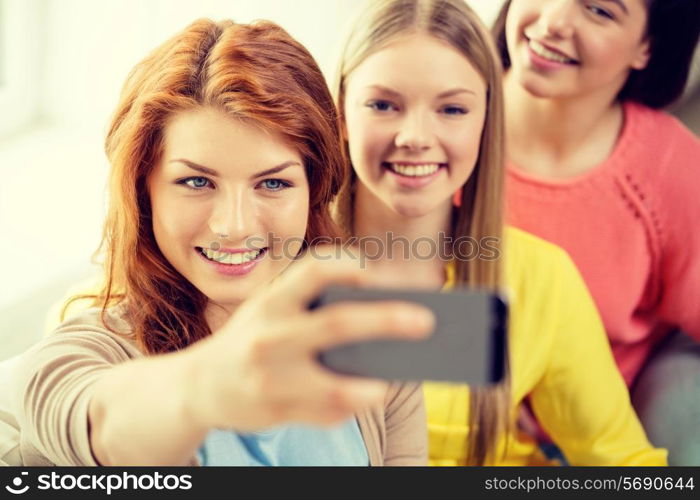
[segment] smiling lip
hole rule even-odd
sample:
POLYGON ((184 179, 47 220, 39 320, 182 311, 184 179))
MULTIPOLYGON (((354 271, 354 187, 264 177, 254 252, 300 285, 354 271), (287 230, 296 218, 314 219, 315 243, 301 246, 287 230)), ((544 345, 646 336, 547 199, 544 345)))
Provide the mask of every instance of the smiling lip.
MULTIPOLYGON (((577 62, 576 58, 570 56, 564 52, 546 43, 539 40, 534 40, 538 43, 543 46, 548 50, 553 52, 563 57, 572 61, 573 62, 577 62)), ((532 40, 528 38, 528 42, 532 40)))
MULTIPOLYGON (((225 264, 208 259, 205 255, 202 254, 200 247, 196 247, 194 250, 201 259, 206 263, 212 266, 217 273, 227 276, 243 276, 249 274, 260 262, 267 253, 267 247, 261 250, 259 254, 255 259, 239 264, 225 264)), ((239 253, 250 252, 250 249, 220 249, 216 251, 227 253, 239 253)))
POLYGON ((436 164, 441 166, 445 166, 446 164, 445 162, 425 161, 387 161, 383 163, 386 164, 396 164, 400 165, 411 166, 429 164, 436 164))
POLYGON ((447 164, 440 162, 386 162, 381 165, 392 177, 399 186, 412 189, 422 188, 430 184, 440 175, 443 170, 447 168, 447 164), (408 176, 397 173, 388 166, 393 163, 394 164, 405 166, 412 166, 430 164, 436 164, 440 166, 433 174, 422 176, 408 176))
MULTIPOLYGON (((259 249, 247 248, 241 248, 237 249, 227 248, 219 248, 215 250, 223 253, 229 253, 233 254, 238 253, 244 253, 254 251, 259 249)), ((212 250, 214 250, 213 247, 212 250)))
POLYGON ((545 58, 534 52, 532 48, 528 47, 528 52, 530 61, 537 69, 548 70, 555 70, 572 67, 574 65, 551 60, 546 58, 545 58))
POLYGON ((537 69, 552 70, 566 68, 579 65, 580 64, 576 59, 572 58, 567 54, 545 43, 538 41, 534 42, 541 45, 546 49, 568 60, 567 62, 556 61, 545 57, 535 52, 531 44, 532 40, 526 36, 528 54, 531 62, 537 69))

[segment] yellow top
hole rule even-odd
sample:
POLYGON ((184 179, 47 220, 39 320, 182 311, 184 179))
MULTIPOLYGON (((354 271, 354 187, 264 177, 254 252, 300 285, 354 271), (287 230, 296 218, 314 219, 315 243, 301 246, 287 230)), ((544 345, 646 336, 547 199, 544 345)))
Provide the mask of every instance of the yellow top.
MULTIPOLYGON (((518 405, 528 396, 539 422, 562 451, 571 465, 666 465, 667 450, 652 448, 631 405, 627 388, 615 364, 602 323, 584 282, 567 254, 558 247, 517 229, 509 227, 504 230, 504 279, 507 286, 509 306, 509 329, 508 336, 511 376, 511 419, 514 429, 518 405)), ((469 406, 469 388, 465 385, 426 383, 424 387, 428 419, 431 465, 466 465, 469 406)), ((514 435, 500 439, 492 465, 548 465, 533 438, 516 430, 514 435)), ((454 268, 448 265, 446 289, 454 287, 454 268)))

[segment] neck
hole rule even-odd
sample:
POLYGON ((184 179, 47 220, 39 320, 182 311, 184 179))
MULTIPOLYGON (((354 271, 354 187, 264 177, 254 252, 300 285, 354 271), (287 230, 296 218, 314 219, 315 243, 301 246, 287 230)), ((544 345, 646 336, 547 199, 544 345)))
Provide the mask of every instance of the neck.
POLYGON ((204 313, 204 317, 212 333, 216 332, 223 327, 223 326, 233 314, 237 307, 229 305, 223 305, 215 303, 210 300, 207 305, 204 313))
POLYGON ((444 259, 449 248, 445 241, 451 234, 452 205, 450 199, 441 207, 421 216, 408 216, 398 213, 379 199, 358 181, 353 210, 355 236, 360 239, 369 256, 377 246, 372 242, 380 242, 383 247, 380 257, 376 260, 381 268, 391 273, 397 285, 438 288, 444 283, 444 259))
POLYGON ((530 170, 522 159, 537 159, 534 163, 551 167, 553 176, 559 173, 563 175, 579 173, 593 167, 604 160, 612 150, 622 125, 623 116, 621 107, 608 91, 560 99, 552 98, 539 98, 529 93, 516 79, 512 73, 507 73, 505 80, 507 144, 509 157, 522 167, 530 170))

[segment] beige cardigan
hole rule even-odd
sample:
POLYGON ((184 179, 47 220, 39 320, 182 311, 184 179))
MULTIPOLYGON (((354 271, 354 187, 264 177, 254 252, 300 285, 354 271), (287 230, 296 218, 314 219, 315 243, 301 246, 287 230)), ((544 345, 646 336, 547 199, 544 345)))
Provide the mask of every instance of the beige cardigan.
MULTIPOLYGON (((30 466, 65 465, 98 465, 91 451, 88 430, 88 406, 95 383, 104 371, 120 363, 142 356, 134 343, 123 335, 129 333, 130 327, 116 309, 110 311, 106 321, 120 334, 111 333, 100 320, 100 310, 92 308, 63 323, 51 334, 24 354, 14 370, 11 387, 14 412, 20 427, 20 448, 23 464, 30 466)), ((389 465, 423 465, 427 463, 427 429, 421 386, 417 384, 392 384, 386 395, 384 406, 368 409, 356 415, 372 466, 389 465)), ((192 457, 192 465, 197 465, 196 458, 192 457)), ((147 381, 133 381, 137 384, 147 381)))

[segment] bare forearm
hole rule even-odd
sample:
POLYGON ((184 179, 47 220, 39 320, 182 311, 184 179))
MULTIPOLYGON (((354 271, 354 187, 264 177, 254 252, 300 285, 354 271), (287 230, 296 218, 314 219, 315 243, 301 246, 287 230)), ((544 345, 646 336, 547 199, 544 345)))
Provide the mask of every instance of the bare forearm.
POLYGON ((208 431, 197 423, 190 410, 191 364, 189 352, 183 352, 140 359, 116 367, 97 382, 89 407, 90 441, 93 453, 98 462, 103 465, 183 465, 189 462, 208 431))

